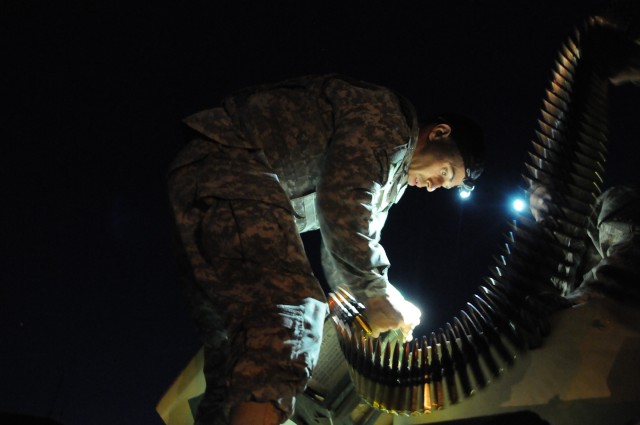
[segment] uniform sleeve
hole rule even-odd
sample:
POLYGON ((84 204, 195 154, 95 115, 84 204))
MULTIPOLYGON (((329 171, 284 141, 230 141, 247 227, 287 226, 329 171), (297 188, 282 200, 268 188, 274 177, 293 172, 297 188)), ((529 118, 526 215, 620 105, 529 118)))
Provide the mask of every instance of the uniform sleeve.
POLYGON ((334 109, 334 135, 327 151, 317 186, 316 204, 323 243, 323 266, 330 286, 346 285, 358 299, 363 300, 374 296, 386 294, 388 282, 387 272, 390 265, 386 253, 380 243, 381 232, 387 212, 377 211, 377 197, 382 187, 389 179, 389 149, 406 143, 406 121, 399 110, 397 100, 391 92, 355 86, 338 81, 329 90, 334 109))
POLYGON ((601 260, 583 276, 583 281, 572 297, 587 299, 608 296, 620 299, 640 299, 640 192, 635 189, 624 187, 614 187, 603 194, 598 206, 600 214, 596 231, 592 233, 593 242, 601 256, 601 260))

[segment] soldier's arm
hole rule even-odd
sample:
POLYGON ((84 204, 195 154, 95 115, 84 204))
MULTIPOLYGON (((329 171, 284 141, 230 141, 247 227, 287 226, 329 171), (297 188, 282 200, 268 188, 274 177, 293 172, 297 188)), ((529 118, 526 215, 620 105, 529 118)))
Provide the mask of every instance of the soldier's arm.
POLYGON ((357 86, 340 80, 336 80, 327 85, 326 92, 334 111, 334 133, 326 154, 317 185, 317 195, 316 199, 320 228, 326 253, 331 258, 326 262, 333 270, 327 271, 335 280, 334 284, 347 285, 361 302, 372 296, 386 295, 388 259, 384 249, 380 244, 380 234, 386 215, 375 210, 376 196, 389 177, 389 159, 387 153, 393 147, 405 144, 404 136, 408 131, 406 121, 399 108, 396 97, 388 90, 357 86))
POLYGON ((333 96, 336 123, 334 136, 327 153, 317 188, 317 207, 324 248, 324 262, 326 275, 332 286, 345 285, 368 308, 371 325, 378 331, 400 327, 406 335, 414 325, 403 316, 404 298, 390 298, 387 272, 390 264, 384 249, 380 243, 381 232, 386 213, 376 212, 377 196, 389 177, 389 163, 388 152, 390 146, 400 146, 406 143, 407 124, 398 107, 394 96, 389 92, 372 92, 365 88, 338 84, 333 96))

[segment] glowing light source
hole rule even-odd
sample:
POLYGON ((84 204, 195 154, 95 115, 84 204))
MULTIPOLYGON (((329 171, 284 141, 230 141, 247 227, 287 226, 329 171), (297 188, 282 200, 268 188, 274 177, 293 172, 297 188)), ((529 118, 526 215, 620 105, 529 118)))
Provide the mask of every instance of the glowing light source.
POLYGON ((518 212, 520 212, 524 210, 525 206, 526 206, 524 201, 521 199, 517 199, 513 201, 513 209, 518 212))
POLYGON ((463 199, 469 198, 471 194, 471 192, 466 190, 462 190, 459 192, 459 196, 463 199))

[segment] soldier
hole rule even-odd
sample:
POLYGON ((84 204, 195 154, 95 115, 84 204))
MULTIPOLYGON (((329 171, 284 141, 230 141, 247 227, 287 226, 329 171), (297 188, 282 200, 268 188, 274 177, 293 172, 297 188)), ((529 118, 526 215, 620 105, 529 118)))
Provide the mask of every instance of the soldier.
MULTIPOLYGON (((588 243, 578 264, 575 282, 567 282, 571 291, 565 298, 571 304, 579 304, 595 299, 608 297, 621 301, 640 301, 640 289, 637 284, 640 280, 640 268, 638 264, 640 257, 640 189, 636 183, 614 186, 605 191, 597 198, 587 225, 588 243)), ((640 86, 640 7, 637 2, 623 1, 611 3, 612 8, 604 14, 606 23, 590 38, 591 62, 586 66, 593 66, 593 72, 608 79, 614 87, 631 83, 640 86)), ((560 216, 555 200, 563 199, 554 191, 553 182, 533 184, 529 189, 530 211, 537 222, 549 221, 553 228, 553 215, 560 216)))
POLYGON ((408 336, 419 321, 408 314, 417 309, 399 295, 386 278, 389 262, 379 240, 389 208, 400 199, 407 185, 428 189, 463 187, 469 190, 482 171, 483 141, 481 128, 465 117, 448 113, 419 127, 414 109, 406 99, 386 88, 337 75, 301 77, 277 84, 246 89, 227 98, 222 107, 203 111, 185 119, 189 141, 170 167, 168 184, 179 237, 179 262, 188 300, 205 346, 205 374, 207 387, 196 417, 196 424, 280 424, 293 414, 295 395, 302 392, 317 360, 327 307, 323 289, 312 273, 299 233, 319 229, 322 237, 322 263, 330 286, 345 285, 366 308, 375 334, 391 329, 400 329, 408 336))
MULTIPOLYGON (((577 282, 569 282, 571 291, 565 298, 571 304, 581 304, 590 300, 609 297, 621 302, 636 302, 640 300, 640 289, 637 284, 640 280, 640 268, 638 264, 640 257, 640 191, 638 187, 621 185, 610 188, 600 195, 595 203, 587 228, 590 243, 586 247, 579 263, 576 275, 577 282)), ((548 219, 550 211, 554 207, 552 191, 545 186, 541 185, 531 188, 530 203, 531 214, 539 222, 544 222, 548 219)))

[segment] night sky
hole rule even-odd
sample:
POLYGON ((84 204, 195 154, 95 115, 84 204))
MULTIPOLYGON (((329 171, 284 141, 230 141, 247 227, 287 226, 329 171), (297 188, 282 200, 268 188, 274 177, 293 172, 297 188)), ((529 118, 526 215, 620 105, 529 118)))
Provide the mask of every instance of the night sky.
MULTIPOLYGON (((1 114, 2 206, 0 276, 0 411, 53 418, 66 425, 162 424, 153 407, 200 345, 182 300, 174 263, 171 220, 165 193, 166 167, 183 143, 180 119, 202 109, 217 106, 223 96, 244 86, 272 82, 299 75, 338 72, 394 88, 412 101, 422 118, 446 110, 470 115, 484 125, 488 144, 487 169, 471 199, 461 202, 454 191, 438 191, 431 194, 409 187, 401 203, 392 209, 382 238, 391 262, 390 279, 424 311, 420 336, 449 321, 483 281, 510 217, 509 200, 521 191, 524 155, 532 138, 556 51, 573 26, 604 4, 600 1, 435 1, 385 2, 386 6, 371 6, 372 2, 243 1, 135 8, 85 2, 77 8, 62 10, 47 2, 40 8, 0 6, 1 114)), ((633 155, 640 132, 640 88, 624 86, 613 91, 610 181, 638 181, 633 155)), ((318 234, 303 237, 318 275, 318 234)))

